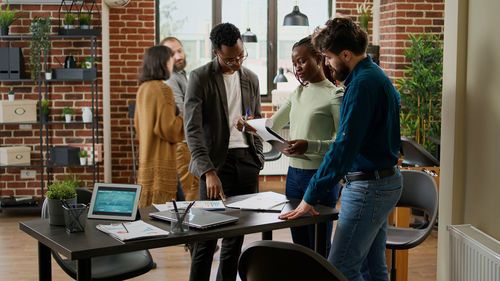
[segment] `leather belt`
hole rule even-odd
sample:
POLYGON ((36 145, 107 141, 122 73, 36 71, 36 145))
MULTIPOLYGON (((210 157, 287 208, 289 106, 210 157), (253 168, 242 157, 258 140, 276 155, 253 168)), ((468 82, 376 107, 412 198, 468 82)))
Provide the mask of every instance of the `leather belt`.
POLYGON ((390 168, 378 170, 364 171, 363 171, 348 173, 345 177, 346 181, 349 182, 358 181, 371 180, 375 180, 391 176, 395 174, 396 172, 394 167, 390 168))

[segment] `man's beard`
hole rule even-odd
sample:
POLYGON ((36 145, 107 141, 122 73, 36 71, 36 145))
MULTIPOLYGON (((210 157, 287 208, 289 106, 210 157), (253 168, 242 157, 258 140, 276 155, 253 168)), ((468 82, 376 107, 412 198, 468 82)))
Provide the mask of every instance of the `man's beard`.
POLYGON ((174 63, 174 71, 179 72, 184 70, 186 66, 186 60, 184 59, 183 58, 182 63, 174 63))
POLYGON ((349 75, 350 71, 346 64, 345 63, 341 61, 341 63, 340 67, 336 68, 333 75, 333 78, 338 81, 344 81, 347 77, 349 75))

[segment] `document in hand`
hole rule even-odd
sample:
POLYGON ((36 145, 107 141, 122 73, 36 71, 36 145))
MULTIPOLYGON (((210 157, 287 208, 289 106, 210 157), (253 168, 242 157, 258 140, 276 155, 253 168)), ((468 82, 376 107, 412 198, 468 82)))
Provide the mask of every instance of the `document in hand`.
MULTIPOLYGON (((193 204, 192 208, 214 211, 212 210, 225 210, 225 206, 222 200, 203 200, 199 201, 195 201, 194 206, 193 204)), ((159 211, 164 211, 174 209, 173 203, 171 202, 167 202, 164 204, 153 204, 154 207, 159 211)), ((176 201, 177 207, 181 209, 185 209, 192 201, 176 201)))
POLYGON ((121 241, 125 241, 130 240, 144 238, 155 237, 168 236, 169 232, 161 229, 152 225, 148 224, 141 220, 121 223, 117 224, 112 224, 106 225, 100 224, 96 226, 97 229, 104 232, 121 241))
POLYGON ((269 191, 269 192, 256 193, 255 195, 249 198, 243 200, 226 205, 227 207, 232 208, 247 210, 269 211, 272 212, 281 212, 281 211, 285 205, 289 200, 284 195, 269 191))
MULTIPOLYGON (((257 134, 265 141, 266 141, 270 144, 276 149, 280 151, 287 148, 291 146, 287 141, 271 128, 273 125, 273 120, 268 118, 262 118, 258 119, 254 119, 246 121, 247 123, 255 129, 257 134)), ((309 159, 309 157, 302 155, 293 155, 283 154, 290 157, 295 157, 305 159, 309 159)))

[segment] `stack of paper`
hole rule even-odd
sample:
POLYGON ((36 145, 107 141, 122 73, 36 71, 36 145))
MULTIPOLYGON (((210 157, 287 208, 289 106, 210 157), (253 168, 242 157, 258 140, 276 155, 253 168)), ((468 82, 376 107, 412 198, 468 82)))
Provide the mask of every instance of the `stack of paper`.
MULTIPOLYGON (((207 200, 203 201, 195 201, 195 204, 191 207, 194 208, 206 210, 225 210, 225 206, 222 200, 207 200)), ((164 211, 174 209, 173 203, 171 202, 167 202, 164 204, 153 204, 154 207, 159 211, 164 211)), ((178 208, 183 209, 187 208, 187 206, 193 201, 176 201, 177 207, 178 208)))
POLYGON ((227 207, 248 210, 271 211, 281 212, 285 204, 289 201, 285 195, 280 194, 273 192, 263 192, 261 193, 257 193, 253 196, 244 200, 236 202, 226 205, 227 207))
POLYGON ((136 239, 153 237, 168 236, 169 232, 149 224, 141 220, 136 221, 120 223, 121 224, 114 224, 104 225, 100 224, 95 227, 99 230, 109 234, 113 237, 121 241, 124 241, 136 239))

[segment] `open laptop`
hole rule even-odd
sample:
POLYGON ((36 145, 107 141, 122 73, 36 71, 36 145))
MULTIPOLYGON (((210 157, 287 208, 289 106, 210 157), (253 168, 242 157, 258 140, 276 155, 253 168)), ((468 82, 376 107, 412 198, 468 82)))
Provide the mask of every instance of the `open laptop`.
MULTIPOLYGON (((223 225, 231 223, 238 221, 239 218, 232 216, 209 211, 202 210, 202 209, 191 208, 189 212, 189 217, 188 225, 193 228, 198 229, 204 229, 211 228, 216 226, 223 225)), ((150 217, 171 222, 173 221, 177 221, 174 210, 172 210, 150 213, 150 217)))

